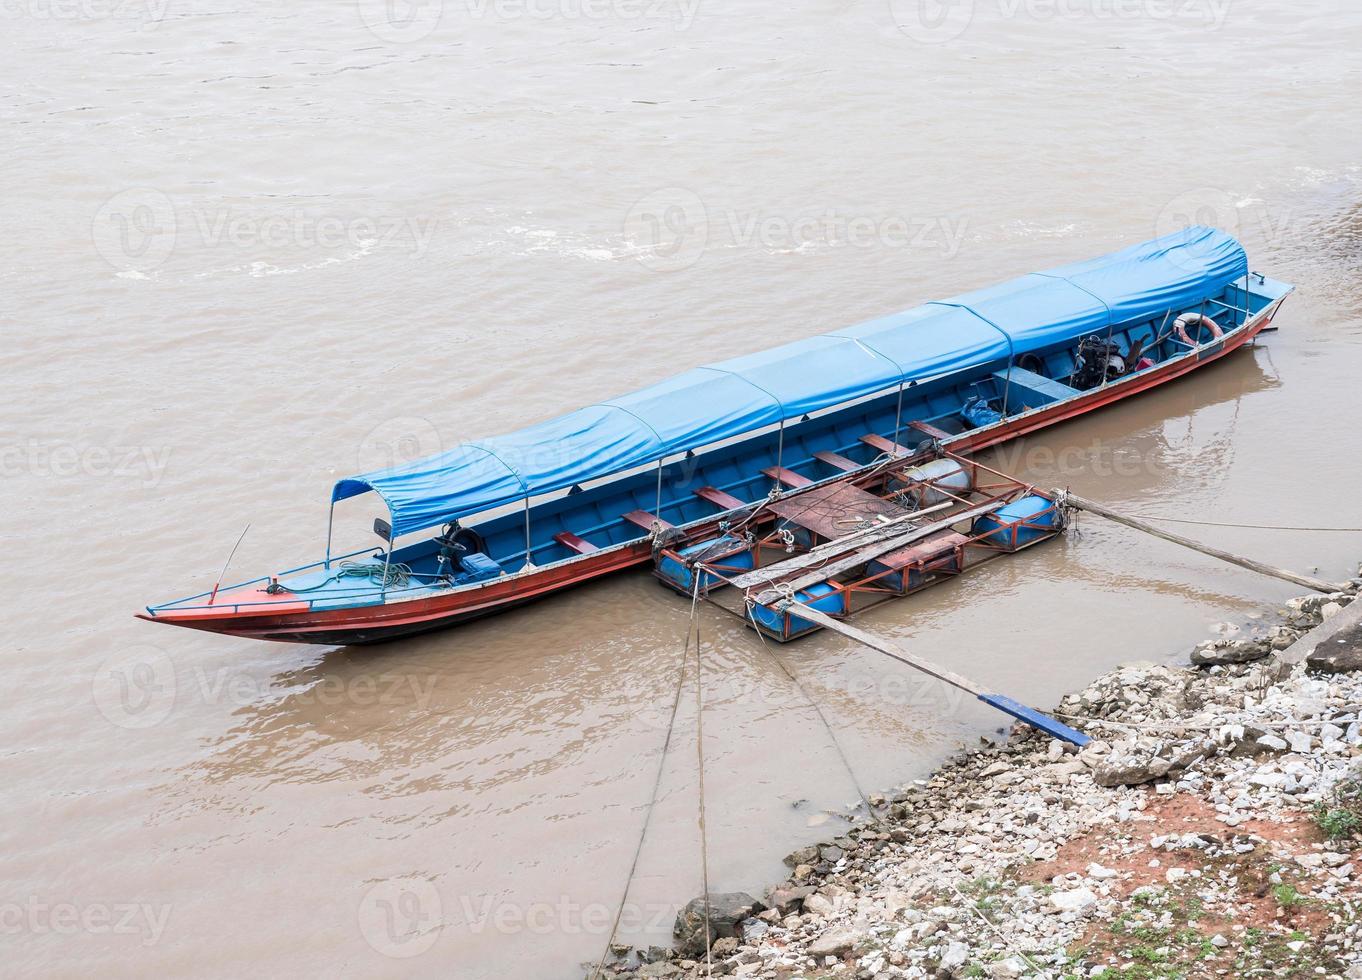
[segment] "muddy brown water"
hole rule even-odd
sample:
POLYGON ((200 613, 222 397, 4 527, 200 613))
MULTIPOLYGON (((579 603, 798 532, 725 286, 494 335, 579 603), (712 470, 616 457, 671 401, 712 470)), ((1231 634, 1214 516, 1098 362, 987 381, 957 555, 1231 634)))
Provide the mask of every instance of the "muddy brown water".
MULTIPOLYGON (((958 4, 946 20, 919 21, 914 4, 506 4, 236 4, 203 0, 64 5, 29 2, 8 7, 0 116, 6 147, 0 294, 7 396, 0 414, 6 556, 0 948, 13 975, 571 977, 602 949, 652 790, 678 668, 685 604, 641 574, 623 575, 494 620, 373 650, 259 644, 135 622, 138 605, 207 588, 248 520, 233 570, 249 574, 315 558, 324 539, 328 486, 337 476, 537 420, 715 358, 768 346, 1205 220, 1241 234, 1256 268, 1301 286, 1262 343, 1182 382, 998 451, 1003 468, 1138 512, 1247 523, 1357 526, 1362 230, 1357 103, 1362 10, 1301 4, 958 4)), ((865 624, 1009 695, 1044 706, 1115 663, 1136 658, 1178 660, 1219 621, 1251 622, 1295 590, 1086 517, 1078 534, 866 616, 865 624)), ((741 625, 704 611, 705 758, 711 885, 756 890, 779 876, 784 852, 837 829, 857 792, 817 715, 741 625)), ((829 635, 779 651, 821 707, 867 791, 920 777, 955 747, 996 731, 1001 720, 829 635)), ((665 942, 674 908, 700 891, 695 707, 688 687, 623 925, 628 942, 665 942)), ((1264 560, 1337 578, 1354 570, 1362 535, 1203 528, 1194 533, 1264 560)), ((341 539, 363 541, 368 511, 345 510, 341 539)))

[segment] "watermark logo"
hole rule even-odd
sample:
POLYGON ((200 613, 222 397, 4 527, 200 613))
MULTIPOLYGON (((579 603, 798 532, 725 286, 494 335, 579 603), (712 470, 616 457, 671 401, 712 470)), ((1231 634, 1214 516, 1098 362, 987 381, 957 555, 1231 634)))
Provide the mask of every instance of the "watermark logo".
POLYGON ((440 23, 444 12, 444 0, 356 0, 359 16, 364 26, 380 40, 391 44, 408 44, 423 40, 436 30, 440 23))
POLYGON ((20 19, 64 21, 97 21, 114 19, 140 21, 142 28, 155 25, 164 20, 171 0, 0 0, 0 19, 20 19))
POLYGON ((912 40, 922 44, 943 44, 959 38, 968 30, 973 21, 975 12, 975 0, 888 0, 889 11, 899 32, 912 40))
POLYGON ((123 191, 108 199, 95 214, 92 225, 92 239, 97 252, 114 267, 125 273, 144 274, 157 268, 169 258, 175 246, 177 221, 174 205, 166 194, 151 188, 136 188, 123 191))
POLYGON ((50 902, 31 895, 25 902, 0 902, 0 935, 54 935, 69 936, 81 934, 96 935, 140 936, 143 947, 155 946, 163 934, 171 913, 171 906, 167 904, 154 905, 143 903, 96 903, 81 905, 68 902, 50 902))
MULTIPOLYGON (((972 699, 955 688, 931 677, 913 674, 860 672, 834 680, 824 677, 819 683, 824 688, 835 691, 858 703, 876 704, 904 711, 920 709, 938 716, 950 717, 960 714, 972 699)), ((821 702, 822 696, 789 682, 763 683, 760 679, 734 676, 706 681, 705 702, 741 705, 746 712, 759 714, 813 711, 815 702, 821 702)), ((671 697, 631 711, 630 716, 652 729, 665 732, 673 723, 671 697)), ((808 685, 808 680, 801 678, 800 685, 808 685)))
POLYGON ((620 933, 661 932, 672 927, 678 910, 676 906, 662 903, 627 903, 619 908, 600 902, 582 902, 563 894, 552 901, 514 902, 498 902, 490 896, 473 897, 464 894, 460 899, 461 910, 469 932, 475 935, 491 932, 502 935, 527 935, 541 936, 554 934, 604 936, 610 934, 618 911, 620 933))
POLYGON ((1190 226, 1201 225, 1217 228, 1239 238, 1242 233, 1240 223, 1240 210, 1230 194, 1218 188, 1202 187, 1185 191, 1176 196, 1160 209, 1155 222, 1155 236, 1159 237, 1180 231, 1190 226))
POLYGON ((361 440, 356 453, 357 472, 369 472, 398 466, 443 452, 443 441, 436 427, 427 418, 411 416, 398 416, 383 421, 374 426, 361 440))
MULTIPOLYGON (((227 665, 212 671, 198 665, 177 671, 168 657, 159 649, 147 646, 126 651, 108 659, 96 673, 93 683, 94 702, 105 718, 122 729, 147 729, 163 723, 177 706, 191 704, 244 708, 280 696, 272 678, 227 665)), ((307 705, 353 710, 377 706, 397 706, 425 712, 430 706, 439 675, 392 672, 356 674, 352 676, 326 675, 305 688, 290 691, 287 702, 294 709, 307 705)), ((260 602, 270 598, 261 593, 260 602)))
POLYGON ((693 191, 671 186, 654 192, 637 202, 626 215, 623 230, 634 257, 644 267, 657 272, 676 272, 693 266, 711 248, 761 249, 773 253, 799 253, 818 248, 887 248, 931 250, 954 258, 965 240, 968 219, 961 217, 856 214, 835 208, 782 213, 750 209, 730 209, 713 213, 693 191))
POLYGON ((26 443, 0 446, 0 475, 11 478, 24 475, 50 479, 60 479, 80 476, 136 480, 146 487, 156 486, 164 475, 172 451, 170 447, 132 446, 84 446, 67 443, 46 443, 31 439, 26 443))
MULTIPOLYGON (((1281 246, 1296 230, 1296 215, 1289 210, 1269 209, 1262 201, 1255 199, 1239 199, 1224 189, 1207 186, 1184 191, 1165 204, 1156 215, 1154 231, 1156 236, 1170 235, 1192 226, 1206 226, 1218 229, 1241 241, 1251 238, 1256 245, 1281 246)), ((1201 269, 1211 256, 1204 249, 1214 247, 1214 242, 1207 242, 1205 248, 1179 249, 1169 253, 1170 261, 1190 269, 1201 269)))
MULTIPOLYGON (((192 207, 153 188, 133 188, 114 195, 99 208, 92 221, 92 240, 97 253, 128 278, 142 277, 164 264, 181 245, 210 249, 232 248, 258 259, 281 253, 321 254, 321 265, 362 255, 378 248, 404 249, 418 258, 426 253, 439 225, 437 218, 408 215, 320 213, 306 209, 246 211, 228 206, 210 208, 192 207)), ((258 266, 268 268, 269 263, 257 262, 258 266)))
POLYGON ((675 272, 690 267, 703 255, 709 240, 708 215, 703 201, 694 193, 684 188, 669 187, 655 191, 638 201, 625 216, 623 232, 626 240, 634 250, 635 259, 644 267, 657 272, 675 272))
POLYGON ((95 705, 107 720, 118 727, 131 730, 146 729, 158 725, 168 717, 175 705, 177 686, 174 665, 164 651, 148 644, 121 651, 108 659, 97 669, 93 679, 92 692, 95 705))
POLYGON ((441 897, 435 884, 416 875, 385 880, 370 887, 360 901, 357 916, 358 926, 368 945, 381 955, 398 959, 406 959, 421 955, 431 949, 438 939, 443 928, 441 897))
POLYGON ((1221 29, 1228 18, 1233 0, 888 0, 890 13, 899 31, 913 41, 923 44, 945 44, 964 35, 976 21, 980 9, 986 7, 990 19, 1011 22, 1024 20, 1043 25, 1061 22, 1137 22, 1172 23, 1212 30, 1221 29))

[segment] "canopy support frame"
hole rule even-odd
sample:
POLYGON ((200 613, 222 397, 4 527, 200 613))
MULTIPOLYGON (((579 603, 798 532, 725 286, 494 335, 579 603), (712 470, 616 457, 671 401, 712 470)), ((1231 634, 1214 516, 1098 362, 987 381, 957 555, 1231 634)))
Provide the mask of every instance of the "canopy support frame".
POLYGON ((331 566, 331 557, 333 534, 335 501, 333 498, 329 507, 327 527, 326 548, 325 556, 323 565, 324 569, 329 570, 331 566))

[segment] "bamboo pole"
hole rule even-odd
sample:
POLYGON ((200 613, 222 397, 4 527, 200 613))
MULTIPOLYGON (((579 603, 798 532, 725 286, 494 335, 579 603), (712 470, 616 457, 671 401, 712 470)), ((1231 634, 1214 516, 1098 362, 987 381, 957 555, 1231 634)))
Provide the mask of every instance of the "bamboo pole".
POLYGON ((829 630, 836 632, 890 658, 964 691, 987 704, 1054 737, 1082 747, 1090 741, 1089 737, 1054 718, 1004 695, 988 692, 975 682, 942 666, 911 654, 898 644, 833 618, 818 610, 797 601, 785 601, 778 606, 829 630))
POLYGON ((1059 504, 1096 514, 1120 524, 1255 572, 1287 581, 1321 593, 1342 592, 1346 586, 1299 574, 1227 552, 1156 527, 1135 518, 1118 513, 1098 503, 1064 490, 1055 490, 1054 494, 1059 504))

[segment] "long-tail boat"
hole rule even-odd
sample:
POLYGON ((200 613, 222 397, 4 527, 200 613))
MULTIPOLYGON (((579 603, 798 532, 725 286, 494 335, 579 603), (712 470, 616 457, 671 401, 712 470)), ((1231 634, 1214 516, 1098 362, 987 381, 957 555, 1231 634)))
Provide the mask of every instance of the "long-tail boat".
POLYGON ((644 388, 505 435, 455 447, 432 457, 340 480, 333 486, 324 557, 319 561, 157 605, 137 614, 146 620, 252 638, 331 644, 369 643, 427 631, 486 616, 650 560, 678 529, 693 541, 754 516, 767 504, 896 467, 991 446, 1147 391, 1243 348, 1270 324, 1293 287, 1251 270, 1241 243, 1215 228, 1193 227, 1101 257, 1017 278, 998 285, 764 351, 696 368, 644 388), (375 521, 381 544, 359 552, 331 554, 335 503, 371 491, 385 503, 391 519, 375 521))

